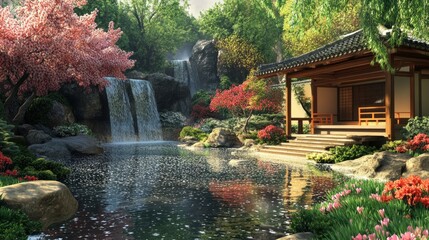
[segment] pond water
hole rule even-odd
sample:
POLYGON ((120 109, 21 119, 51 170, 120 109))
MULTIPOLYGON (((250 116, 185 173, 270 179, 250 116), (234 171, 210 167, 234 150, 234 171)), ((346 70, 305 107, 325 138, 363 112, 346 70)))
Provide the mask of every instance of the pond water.
POLYGON ((288 234, 291 213, 301 206, 309 205, 321 200, 325 193, 335 184, 330 175, 255 159, 230 155, 230 151, 209 149, 193 152, 178 147, 173 143, 164 142, 149 144, 113 144, 105 145, 105 154, 98 156, 76 158, 67 164, 73 171, 66 183, 79 203, 79 210, 72 219, 62 224, 52 226, 37 239, 174 239, 274 239, 288 234), (236 159, 248 159, 244 163, 236 159))

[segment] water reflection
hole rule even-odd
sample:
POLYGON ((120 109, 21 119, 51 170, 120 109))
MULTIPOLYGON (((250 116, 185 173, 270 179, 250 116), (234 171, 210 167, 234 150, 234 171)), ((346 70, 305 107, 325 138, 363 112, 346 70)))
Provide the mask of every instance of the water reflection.
POLYGON ((233 157, 225 150, 206 150, 196 153, 181 149, 171 144, 123 144, 121 145, 106 145, 104 154, 100 156, 77 158, 68 163, 73 171, 67 183, 79 203, 79 209, 74 218, 65 223, 52 227, 45 232, 43 239, 270 239, 275 239, 288 233, 289 215, 300 206, 310 205, 321 197, 334 184, 330 176, 318 175, 310 171, 257 160, 233 157))

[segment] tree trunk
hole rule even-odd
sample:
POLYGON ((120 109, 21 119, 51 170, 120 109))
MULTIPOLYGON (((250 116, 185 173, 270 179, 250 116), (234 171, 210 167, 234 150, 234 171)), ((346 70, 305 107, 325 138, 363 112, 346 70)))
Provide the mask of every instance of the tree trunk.
POLYGON ((22 85, 29 76, 29 74, 28 73, 24 73, 24 74, 12 88, 9 95, 6 99, 4 103, 4 108, 6 116, 8 121, 12 121, 19 110, 20 106, 19 108, 18 94, 20 86, 22 85))
POLYGON ((251 117, 252 117, 252 111, 247 118, 243 127, 243 133, 247 133, 247 127, 251 117))
POLYGON ((27 111, 32 102, 35 97, 35 93, 33 92, 19 108, 17 113, 14 117, 12 121, 13 124, 18 125, 23 123, 24 121, 25 114, 27 111))

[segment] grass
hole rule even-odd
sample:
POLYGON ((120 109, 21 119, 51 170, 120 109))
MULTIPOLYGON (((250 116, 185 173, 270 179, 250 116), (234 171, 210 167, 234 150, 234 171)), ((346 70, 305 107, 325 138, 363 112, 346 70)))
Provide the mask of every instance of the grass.
POLYGON ((380 195, 384 188, 384 184, 374 181, 350 180, 348 182, 330 191, 326 198, 325 202, 315 205, 312 209, 302 210, 295 214, 292 220, 292 229, 296 232, 302 232, 309 231, 315 233, 318 239, 352 239, 360 234, 368 236, 374 234, 379 239, 386 239, 394 234, 398 236, 407 232, 409 226, 414 228, 418 227, 427 229, 429 220, 429 210, 420 205, 412 207, 400 200, 393 200, 389 202, 382 202, 370 197, 380 195), (380 214, 384 210, 384 215, 380 214))
POLYGON ((0 187, 2 187, 14 184, 19 183, 18 179, 13 177, 4 176, 0 176, 0 187))

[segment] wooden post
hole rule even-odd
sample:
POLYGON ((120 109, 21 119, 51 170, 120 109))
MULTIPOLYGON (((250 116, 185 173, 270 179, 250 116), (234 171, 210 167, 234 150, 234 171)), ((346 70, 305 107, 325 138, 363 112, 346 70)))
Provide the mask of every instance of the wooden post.
POLYGON ((317 114, 317 88, 315 85, 314 80, 311 80, 311 111, 310 122, 311 134, 314 134, 315 132, 313 121, 313 117, 316 112, 317 114))
MULTIPOLYGON (((395 119, 394 112, 395 107, 394 100, 394 75, 390 71, 386 71, 385 93, 386 116, 386 121, 385 132, 388 138, 388 139, 393 140, 394 138, 394 117, 395 119)), ((393 65, 393 57, 390 53, 389 60, 390 64, 393 65)))
POLYGON ((413 65, 410 66, 410 71, 412 74, 410 78, 410 118, 414 118, 415 116, 415 71, 414 73, 415 66, 413 65))
POLYGON ((292 93, 291 86, 291 79, 286 76, 288 75, 285 75, 286 84, 285 99, 286 104, 285 109, 285 118, 286 122, 285 126, 286 136, 289 137, 290 137, 292 132, 291 125, 291 97, 292 93))
POLYGON ((423 114, 422 113, 423 110, 422 105, 423 104, 422 99, 422 77, 421 72, 419 72, 418 77, 418 95, 419 107, 419 111, 418 116, 421 117, 422 117, 423 114))

